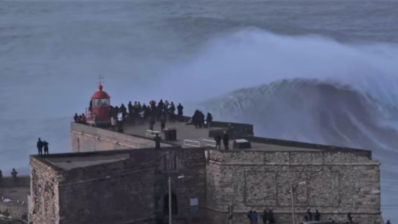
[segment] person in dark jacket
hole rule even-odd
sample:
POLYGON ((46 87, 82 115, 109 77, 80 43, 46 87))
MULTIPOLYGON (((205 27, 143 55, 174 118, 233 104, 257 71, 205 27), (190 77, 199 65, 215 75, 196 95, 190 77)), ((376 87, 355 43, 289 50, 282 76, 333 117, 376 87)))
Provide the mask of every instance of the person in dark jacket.
POLYGON ((318 210, 316 208, 315 216, 314 214, 315 221, 320 221, 320 218, 321 216, 318 210))
POLYGON ((353 222, 352 218, 351 213, 348 213, 347 216, 347 218, 350 224, 354 223, 353 222))
POLYGON ((211 125, 213 118, 211 114, 212 113, 207 113, 207 115, 206 119, 207 125, 210 130, 211 126, 211 125))
POLYGON ((263 224, 267 224, 268 214, 267 210, 265 209, 262 216, 263 224))
POLYGON ((274 215, 272 210, 270 210, 268 214, 268 220, 270 224, 275 224, 275 220, 274 215))
POLYGON ((225 130, 223 137, 223 142, 225 150, 229 150, 229 136, 227 132, 225 130))
POLYGON ((221 141, 221 137, 222 136, 218 135, 214 137, 214 139, 216 143, 215 149, 220 149, 221 141))
POLYGON ((250 222, 250 224, 253 224, 252 215, 253 211, 251 210, 250 210, 247 215, 248 218, 250 222))
POLYGON ((309 221, 312 221, 312 214, 310 209, 307 209, 307 213, 306 213, 308 217, 309 221))
POLYGON ((74 122, 77 123, 78 121, 78 116, 76 112, 74 116, 73 119, 74 117, 74 122))
POLYGON ((177 107, 178 115, 178 120, 181 121, 183 114, 183 109, 184 107, 179 103, 177 107))
POLYGON ((42 155, 43 153, 43 141, 42 143, 41 138, 39 138, 37 143, 38 155, 42 155))
POLYGON ((161 130, 163 131, 165 129, 166 125, 166 118, 164 114, 162 114, 160 118, 161 126, 161 130))
POLYGON ((49 146, 48 142, 44 141, 43 142, 44 150, 44 154, 47 155, 49 154, 49 151, 48 144, 49 146))

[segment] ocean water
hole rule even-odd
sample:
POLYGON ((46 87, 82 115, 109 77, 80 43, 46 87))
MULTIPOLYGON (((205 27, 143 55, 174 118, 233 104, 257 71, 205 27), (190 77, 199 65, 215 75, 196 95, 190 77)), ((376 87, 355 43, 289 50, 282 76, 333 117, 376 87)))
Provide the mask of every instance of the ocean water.
POLYGON ((150 0, 138 1, 0 1, 0 167, 6 175, 15 167, 22 174, 27 174, 29 169, 28 155, 36 152, 35 146, 38 136, 50 142, 50 152, 70 152, 69 124, 75 112, 82 113, 96 89, 99 74, 104 76, 104 89, 111 95, 113 104, 164 98, 184 103, 188 114, 198 107, 211 112, 218 119, 255 123, 255 135, 277 138, 371 149, 375 159, 381 162, 382 210, 384 219, 398 223, 398 171, 396 163, 398 156, 398 62, 398 2, 389 1, 171 1, 150 0))

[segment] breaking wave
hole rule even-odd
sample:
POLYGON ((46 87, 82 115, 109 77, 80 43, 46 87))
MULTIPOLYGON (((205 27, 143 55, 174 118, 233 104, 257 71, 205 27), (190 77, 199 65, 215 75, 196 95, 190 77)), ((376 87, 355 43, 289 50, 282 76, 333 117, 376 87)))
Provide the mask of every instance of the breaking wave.
MULTIPOLYGON (((179 64, 165 72, 164 79, 158 77, 156 90, 164 92, 164 98, 170 98, 188 102, 195 100, 186 112, 190 114, 200 101, 204 111, 212 112, 215 119, 220 120, 253 123, 256 136, 340 146, 370 149, 373 153, 373 158, 381 162, 382 205, 395 204, 398 195, 397 182, 398 172, 396 168, 398 137, 398 64, 398 48, 397 44, 379 43, 343 43, 319 36, 283 36, 256 29, 247 29, 221 36, 210 42, 194 57, 179 64), (176 80, 181 84, 175 89, 176 80)), ((388 217, 394 217, 393 207, 382 207, 383 213, 388 217)))
POLYGON ((379 102, 366 92, 360 92, 349 86, 323 81, 298 79, 283 80, 250 88, 239 90, 205 103, 208 110, 215 112, 215 116, 227 120, 233 120, 255 124, 255 134, 275 138, 353 147, 373 149, 382 149, 395 151, 394 146, 398 144, 397 131, 393 123, 398 121, 398 107, 392 105, 388 107, 379 102))
POLYGON ((205 111, 211 111, 216 119, 253 123, 256 135, 274 138, 370 149, 398 154, 395 148, 398 142, 398 62, 398 48, 397 44, 379 43, 343 43, 319 36, 283 36, 252 28, 237 31, 217 37, 205 45, 199 53, 168 71, 159 82, 163 84, 164 91, 171 98, 179 98, 186 101, 202 101, 205 111), (169 91, 177 79, 185 85, 178 86, 178 91, 169 91), (216 94, 220 97, 213 98, 216 94))

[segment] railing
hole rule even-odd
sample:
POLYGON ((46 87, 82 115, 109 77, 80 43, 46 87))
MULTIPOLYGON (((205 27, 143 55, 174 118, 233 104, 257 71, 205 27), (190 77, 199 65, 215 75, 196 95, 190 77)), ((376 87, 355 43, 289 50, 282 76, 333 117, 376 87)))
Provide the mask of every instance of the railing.
POLYGON ((203 146, 214 147, 215 149, 216 145, 216 141, 214 140, 206 139, 202 139, 202 144, 203 146))
POLYGON ((197 147, 201 147, 201 145, 200 141, 186 139, 183 141, 183 145, 184 147, 186 146, 197 147))
POLYGON ((146 132, 146 137, 155 137, 157 133, 159 135, 160 135, 160 131, 148 130, 146 132))

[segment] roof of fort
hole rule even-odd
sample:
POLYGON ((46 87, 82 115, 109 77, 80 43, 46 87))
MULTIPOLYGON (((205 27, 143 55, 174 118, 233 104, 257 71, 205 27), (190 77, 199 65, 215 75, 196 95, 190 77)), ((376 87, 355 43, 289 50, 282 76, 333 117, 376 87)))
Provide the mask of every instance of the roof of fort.
MULTIPOLYGON (((214 136, 211 132, 222 133, 232 126, 235 131, 230 141, 230 148, 227 152, 222 145, 220 150, 226 153, 240 151, 287 152, 319 152, 323 151, 330 152, 343 152, 362 153, 371 159, 371 151, 367 150, 347 148, 307 143, 274 139, 258 137, 253 136, 253 125, 247 124, 223 122, 216 121, 212 123, 212 128, 196 128, 192 125, 187 125, 186 121, 190 118, 185 116, 181 122, 170 122, 166 123, 166 129, 175 129, 177 133, 177 141, 168 141, 164 139, 160 130, 160 122, 156 122, 154 126, 154 131, 158 131, 162 137, 162 146, 161 150, 195 150, 209 148, 214 148, 214 138, 208 136, 214 136), (247 139, 251 144, 251 148, 245 149, 234 149, 232 145, 235 139, 247 139)), ((137 148, 133 149, 129 148, 117 150, 70 153, 54 154, 42 157, 34 156, 34 157, 43 161, 53 167, 64 170, 68 170, 79 167, 83 167, 124 160, 130 157, 130 153, 138 153, 142 150, 154 150, 154 141, 153 136, 148 136, 149 130, 149 124, 139 124, 126 121, 123 126, 124 134, 140 138, 148 142, 141 145, 141 149, 137 148)), ((80 124, 72 123, 72 126, 78 126, 82 128, 99 129, 113 133, 121 134, 108 127, 89 127, 84 124, 80 124)), ((84 132, 88 129, 82 129, 84 132)))

